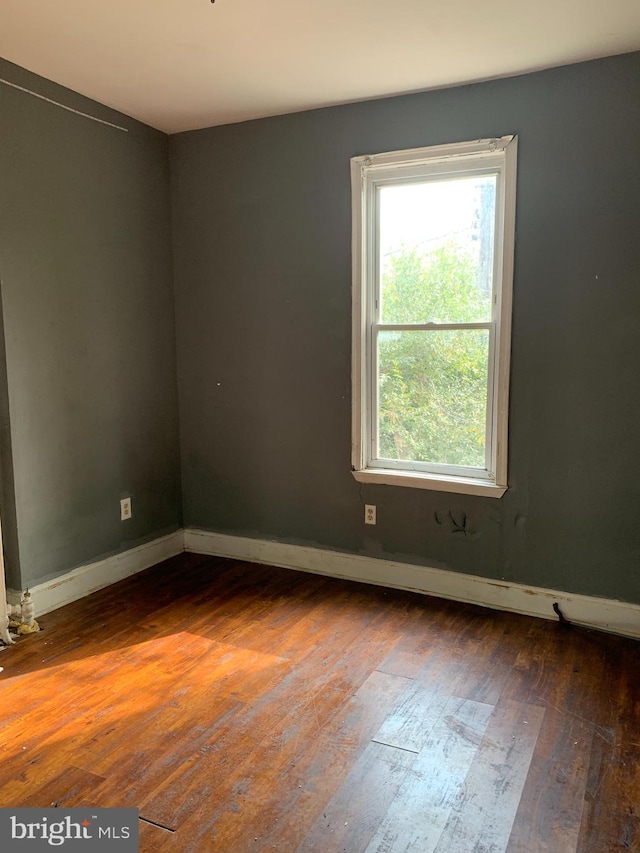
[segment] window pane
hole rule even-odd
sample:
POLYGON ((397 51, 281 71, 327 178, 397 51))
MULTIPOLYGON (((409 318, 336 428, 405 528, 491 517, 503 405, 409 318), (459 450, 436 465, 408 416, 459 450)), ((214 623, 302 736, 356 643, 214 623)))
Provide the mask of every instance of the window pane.
POLYGON ((475 330, 386 331, 378 334, 378 408, 379 458, 479 467, 485 468, 486 414, 489 331, 475 330))
POLYGON ((379 259, 381 303, 381 323, 447 323, 486 322, 491 319, 491 309, 496 175, 379 186, 379 259))

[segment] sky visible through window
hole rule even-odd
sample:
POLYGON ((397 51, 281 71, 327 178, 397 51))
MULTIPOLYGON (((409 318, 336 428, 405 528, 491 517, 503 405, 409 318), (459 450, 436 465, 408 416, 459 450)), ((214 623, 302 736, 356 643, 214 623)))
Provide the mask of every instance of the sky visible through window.
POLYGON ((415 250, 425 256, 446 244, 470 257, 476 270, 478 287, 488 293, 491 289, 491 273, 493 250, 493 229, 495 212, 495 175, 489 175, 384 186, 380 188, 380 207, 379 256, 381 277, 387 272, 394 257, 406 250, 415 250))

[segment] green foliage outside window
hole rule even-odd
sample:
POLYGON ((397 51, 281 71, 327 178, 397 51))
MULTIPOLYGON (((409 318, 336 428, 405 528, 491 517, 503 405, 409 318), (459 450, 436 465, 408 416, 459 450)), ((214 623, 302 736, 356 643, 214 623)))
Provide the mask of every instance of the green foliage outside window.
MULTIPOLYGON (((379 420, 379 453, 382 458, 481 467, 485 466, 485 446, 489 333, 486 329, 468 330, 431 329, 382 331, 378 338, 379 378, 378 416, 379 420)), ((453 245, 443 245, 426 255, 407 248, 391 258, 383 274, 381 322, 390 324, 488 322, 491 313, 490 296, 478 287, 478 264, 471 256, 453 245)))

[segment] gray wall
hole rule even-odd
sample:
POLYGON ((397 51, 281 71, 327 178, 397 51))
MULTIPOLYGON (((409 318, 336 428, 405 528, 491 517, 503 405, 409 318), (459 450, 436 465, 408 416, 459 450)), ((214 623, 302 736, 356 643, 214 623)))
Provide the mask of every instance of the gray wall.
POLYGON ((0 461, 2 465, 2 506, 9 585, 18 588, 179 528, 181 519, 174 315, 172 285, 167 137, 6 62, 0 61, 0 77, 73 107, 128 128, 127 133, 90 120, 0 83, 0 282, 6 347, 0 349, 0 461), (129 495, 133 498, 133 519, 120 522, 119 498, 129 495))
POLYGON ((174 530, 182 524, 199 527, 386 557, 538 585, 640 602, 640 505, 638 478, 640 261, 638 248, 640 180, 640 55, 634 54, 491 83, 358 104, 178 135, 167 137, 1 60, 0 76, 129 129, 125 134, 0 84, 0 461, 0 500, 10 586, 21 587, 174 530), (352 155, 513 133, 520 139, 510 446, 510 489, 501 501, 384 486, 358 486, 350 475, 350 214, 349 159, 352 155), (180 496, 174 329, 178 331, 183 503, 180 496), (168 154, 171 162, 176 324, 172 299, 168 154), (119 498, 133 495, 133 521, 119 522, 119 498), (363 503, 378 505, 378 526, 363 526, 363 503), (453 531, 465 514, 468 535, 453 531))
POLYGON ((292 115, 178 135, 170 140, 184 508, 186 526, 283 540, 408 561, 542 586, 640 602, 640 507, 637 450, 640 439, 640 333, 639 185, 640 181, 640 53, 505 80, 292 115), (510 431, 510 490, 499 500, 385 486, 359 487, 350 475, 350 211, 349 158, 354 155, 515 133, 520 137, 510 431), (363 503, 378 505, 377 527, 363 525, 363 503), (467 535, 453 532, 463 516, 467 516, 467 535))

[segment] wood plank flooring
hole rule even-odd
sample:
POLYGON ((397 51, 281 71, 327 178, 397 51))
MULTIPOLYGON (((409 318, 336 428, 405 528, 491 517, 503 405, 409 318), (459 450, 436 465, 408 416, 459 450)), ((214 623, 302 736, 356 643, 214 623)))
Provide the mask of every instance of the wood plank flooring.
POLYGON ((259 853, 276 850, 288 853, 599 853, 640 850, 640 644, 632 640, 411 594, 229 560, 183 555, 39 619, 44 630, 0 654, 0 806, 130 806, 140 810, 140 850, 144 853, 259 853))

